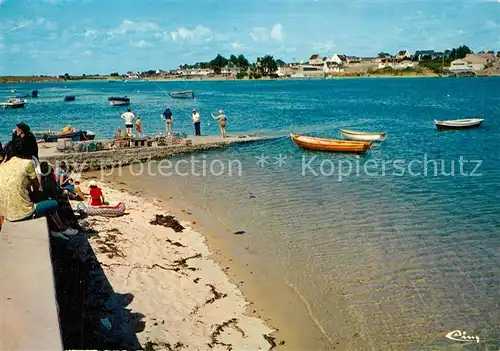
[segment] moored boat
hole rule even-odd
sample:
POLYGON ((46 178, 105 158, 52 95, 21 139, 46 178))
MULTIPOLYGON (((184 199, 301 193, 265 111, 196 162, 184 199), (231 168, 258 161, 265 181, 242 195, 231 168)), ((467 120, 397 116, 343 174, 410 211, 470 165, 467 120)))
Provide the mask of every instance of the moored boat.
POLYGON ((76 99, 76 97, 74 96, 65 96, 64 99, 64 101, 75 101, 76 99))
POLYGON ((31 95, 33 98, 37 98, 38 96, 38 90, 36 89, 32 91, 31 95))
POLYGON ((484 120, 485 119, 477 118, 470 118, 468 119, 447 120, 437 121, 439 120, 434 120, 434 122, 438 130, 453 129, 461 129, 479 127, 484 120))
POLYGON ((58 139, 70 139, 75 142, 82 141, 87 141, 95 139, 95 134, 90 131, 79 130, 79 131, 62 132, 46 131, 38 131, 32 132, 38 140, 43 140, 46 142, 57 142, 58 139))
POLYGON ((172 92, 169 94, 172 98, 189 99, 194 99, 194 92, 191 90, 187 90, 189 91, 182 91, 172 92))
POLYGON ((355 141, 341 140, 322 138, 308 136, 294 135, 292 132, 290 135, 292 140, 297 146, 308 149, 321 151, 342 152, 346 152, 361 153, 367 151, 370 147, 372 143, 371 141, 355 141))
POLYGON ((125 106, 130 104, 130 98, 126 97, 110 97, 109 96, 108 101, 110 101, 110 105, 115 106, 125 106))
POLYGON ((366 132, 353 131, 349 130, 341 129, 340 131, 344 139, 358 141, 381 141, 385 140, 387 136, 386 133, 366 132))
POLYGON ((23 108, 24 108, 27 102, 27 100, 21 100, 18 98, 11 98, 6 101, 8 102, 0 103, 0 108, 10 109, 23 108))

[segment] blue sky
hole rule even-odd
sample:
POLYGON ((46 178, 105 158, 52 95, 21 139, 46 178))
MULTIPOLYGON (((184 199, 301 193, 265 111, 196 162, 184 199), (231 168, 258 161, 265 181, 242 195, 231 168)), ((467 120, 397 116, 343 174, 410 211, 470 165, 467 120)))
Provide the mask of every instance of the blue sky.
POLYGON ((0 75, 109 73, 116 71, 123 73, 130 70, 172 69, 181 64, 212 59, 218 53, 228 56, 233 53, 246 55, 252 62, 258 56, 269 54, 286 61, 307 59, 315 53, 325 56, 340 53, 361 56, 374 56, 381 51, 393 53, 400 49, 431 49, 442 50, 463 44, 469 45, 474 51, 487 50, 500 51, 500 0, 433 1, 378 1, 290 0, 286 1, 240 0, 175 1, 89 0, 0 0, 0 75))

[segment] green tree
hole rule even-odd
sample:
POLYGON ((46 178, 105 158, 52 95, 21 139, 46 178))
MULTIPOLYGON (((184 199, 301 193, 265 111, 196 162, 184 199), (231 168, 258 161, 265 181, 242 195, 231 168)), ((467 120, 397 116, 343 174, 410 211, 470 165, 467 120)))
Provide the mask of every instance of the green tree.
POLYGON ((211 62, 210 60, 210 67, 214 70, 215 74, 219 74, 221 73, 221 69, 227 65, 228 64, 228 60, 224 57, 222 55, 218 54, 211 62))
POLYGON ((383 58, 391 56, 389 53, 381 52, 379 52, 377 57, 379 58, 383 58))
POLYGON ((262 59, 258 60, 260 64, 260 69, 263 75, 269 75, 277 71, 278 68, 275 60, 273 56, 269 55, 265 55, 262 59))
POLYGON ((69 74, 67 73, 64 74, 64 79, 66 80, 70 80, 71 78, 69 74))
POLYGON ((246 57, 242 54, 240 54, 237 58, 236 62, 236 66, 245 70, 247 70, 250 64, 246 57))
POLYGON ((469 54, 473 53, 468 46, 464 45, 461 46, 456 49, 457 59, 463 58, 468 54, 469 54))
POLYGON ((110 76, 115 77, 119 77, 119 73, 115 72, 114 72, 110 74, 110 76))
POLYGON ((232 54, 229 59, 229 64, 230 62, 231 66, 237 66, 237 57, 233 54, 232 54))

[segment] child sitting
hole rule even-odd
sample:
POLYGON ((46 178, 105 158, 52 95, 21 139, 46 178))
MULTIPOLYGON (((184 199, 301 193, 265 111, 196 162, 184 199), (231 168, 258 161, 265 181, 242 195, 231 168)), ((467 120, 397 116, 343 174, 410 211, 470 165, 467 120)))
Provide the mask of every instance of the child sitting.
POLYGON ((104 203, 104 197, 101 190, 97 185, 95 181, 93 181, 93 180, 89 182, 90 191, 89 192, 90 197, 89 198, 88 205, 91 206, 102 206, 104 203))

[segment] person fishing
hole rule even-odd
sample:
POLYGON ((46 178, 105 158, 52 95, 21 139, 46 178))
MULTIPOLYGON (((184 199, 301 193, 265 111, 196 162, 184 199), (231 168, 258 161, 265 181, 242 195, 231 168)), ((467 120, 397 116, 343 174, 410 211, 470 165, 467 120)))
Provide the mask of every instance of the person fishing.
POLYGON ((222 137, 225 138, 227 137, 226 128, 227 121, 227 117, 222 109, 220 109, 217 116, 214 116, 212 113, 211 115, 218 123, 220 128, 222 137))
POLYGON ((161 115, 161 117, 165 120, 166 130, 167 135, 171 135, 172 134, 173 116, 173 115, 169 107, 167 106, 165 110, 161 115))

